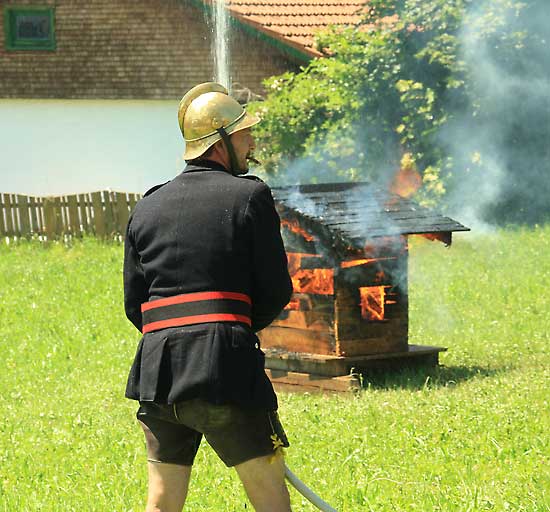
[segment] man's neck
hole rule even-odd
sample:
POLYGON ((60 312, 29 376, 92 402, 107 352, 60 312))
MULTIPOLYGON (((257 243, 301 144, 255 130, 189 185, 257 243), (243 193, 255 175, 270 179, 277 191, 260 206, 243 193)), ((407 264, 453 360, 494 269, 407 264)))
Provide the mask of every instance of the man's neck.
POLYGON ((212 152, 206 159, 219 164, 228 170, 231 169, 231 165, 229 156, 226 151, 222 151, 220 147, 215 147, 212 152))

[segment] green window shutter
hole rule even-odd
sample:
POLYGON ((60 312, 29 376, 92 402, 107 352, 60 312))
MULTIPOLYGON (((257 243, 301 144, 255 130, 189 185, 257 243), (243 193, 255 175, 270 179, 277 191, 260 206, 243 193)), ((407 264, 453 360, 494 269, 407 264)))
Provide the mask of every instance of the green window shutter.
POLYGON ((4 17, 5 49, 13 51, 26 50, 47 50, 51 51, 56 49, 55 30, 55 7, 14 6, 4 6, 4 17))

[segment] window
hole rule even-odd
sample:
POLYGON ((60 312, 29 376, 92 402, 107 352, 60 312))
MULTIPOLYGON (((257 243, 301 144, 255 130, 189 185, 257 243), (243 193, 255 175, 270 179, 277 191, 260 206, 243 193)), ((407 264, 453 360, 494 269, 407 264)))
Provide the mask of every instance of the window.
POLYGON ((4 9, 4 18, 5 46, 7 50, 55 50, 54 7, 34 7, 6 6, 4 9))

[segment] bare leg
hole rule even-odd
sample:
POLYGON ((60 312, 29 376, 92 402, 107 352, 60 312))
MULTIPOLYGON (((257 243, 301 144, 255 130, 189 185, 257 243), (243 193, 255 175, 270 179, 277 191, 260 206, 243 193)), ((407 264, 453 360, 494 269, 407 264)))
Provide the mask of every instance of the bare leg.
POLYGON ((186 499, 192 467, 164 463, 148 462, 149 490, 146 512, 181 512, 186 499))
POLYGON ((250 460, 242 464, 234 466, 243 484, 246 492, 256 512, 291 512, 290 499, 287 487, 285 483, 284 462, 282 454, 277 454, 274 459, 270 456, 261 457, 250 460))

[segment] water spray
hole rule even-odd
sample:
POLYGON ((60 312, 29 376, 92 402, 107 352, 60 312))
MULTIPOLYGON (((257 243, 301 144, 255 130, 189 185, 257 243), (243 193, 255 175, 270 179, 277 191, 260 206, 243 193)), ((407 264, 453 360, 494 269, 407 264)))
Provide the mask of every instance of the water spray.
POLYGON ((214 28, 214 43, 212 47, 212 52, 214 60, 215 76, 216 82, 221 83, 229 92, 231 89, 231 82, 229 70, 230 66, 229 59, 229 17, 227 11, 226 0, 214 0, 214 4, 212 12, 214 28))
POLYGON ((338 512, 333 508, 303 483, 285 464, 285 477, 297 491, 317 508, 323 512, 338 512))

